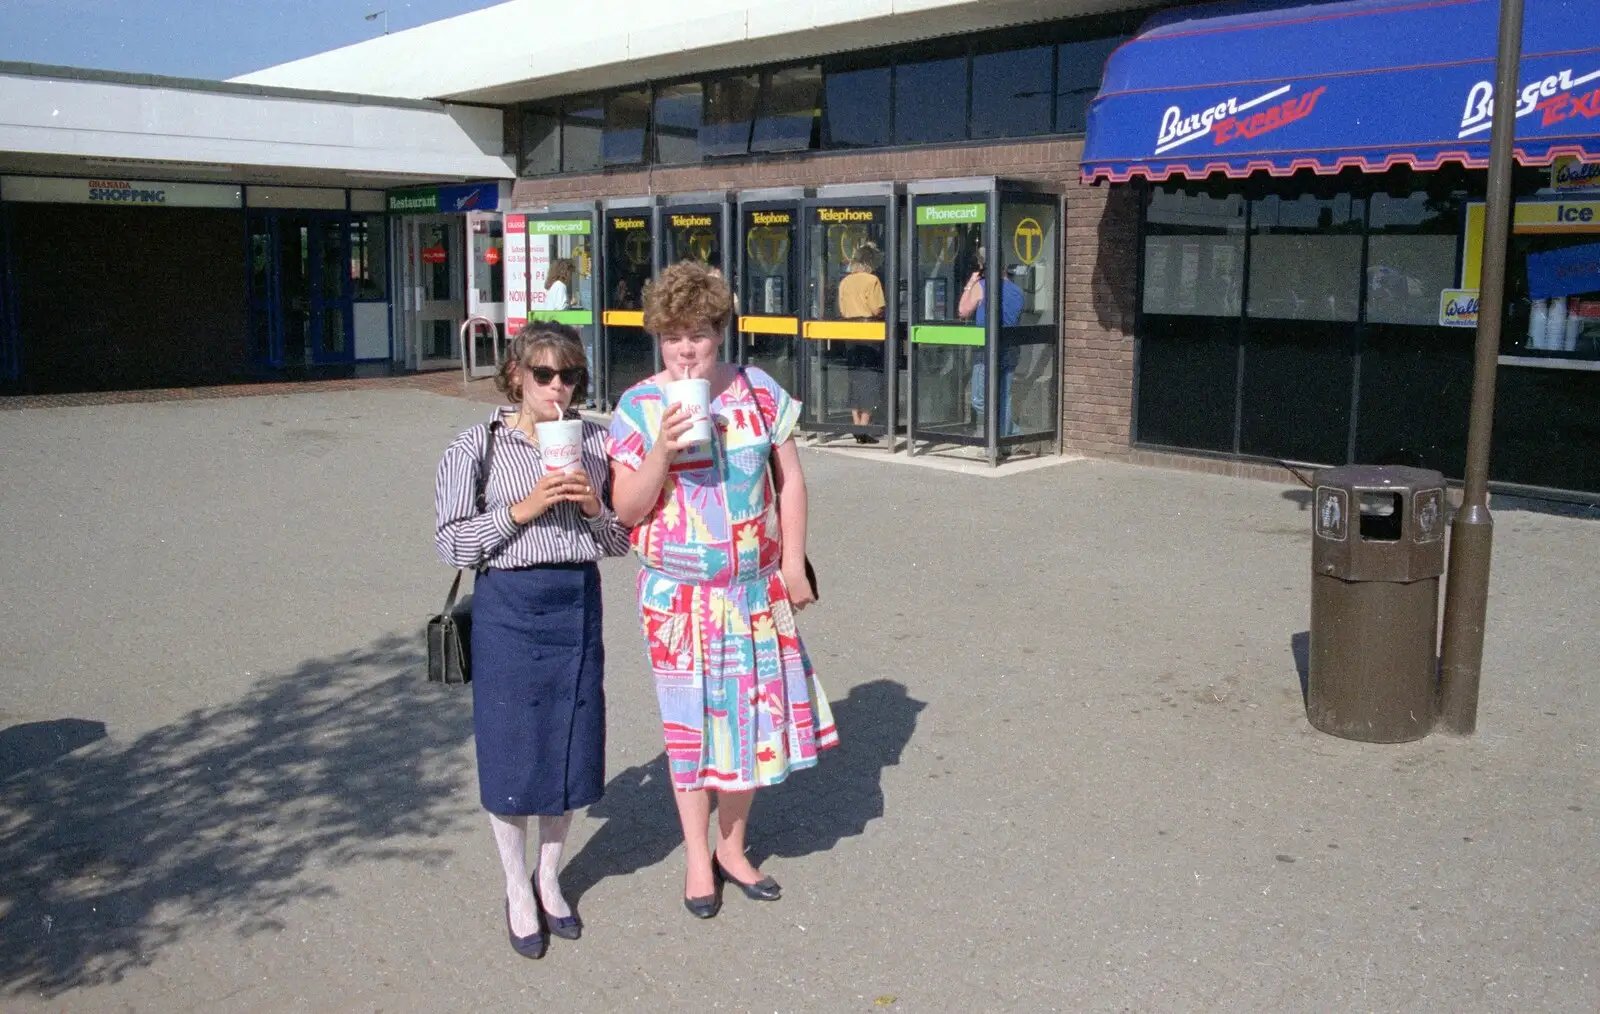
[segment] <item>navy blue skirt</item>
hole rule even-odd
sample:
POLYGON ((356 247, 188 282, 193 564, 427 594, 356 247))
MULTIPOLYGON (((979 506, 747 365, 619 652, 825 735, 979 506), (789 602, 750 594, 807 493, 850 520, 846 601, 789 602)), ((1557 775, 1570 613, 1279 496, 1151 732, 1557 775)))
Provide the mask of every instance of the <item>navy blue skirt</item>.
POLYGON ((598 567, 592 563, 542 566, 515 570, 488 569, 475 579, 471 633, 471 651, 475 741, 482 806, 493 814, 554 816, 598 801, 604 786, 605 714, 601 583, 598 567))

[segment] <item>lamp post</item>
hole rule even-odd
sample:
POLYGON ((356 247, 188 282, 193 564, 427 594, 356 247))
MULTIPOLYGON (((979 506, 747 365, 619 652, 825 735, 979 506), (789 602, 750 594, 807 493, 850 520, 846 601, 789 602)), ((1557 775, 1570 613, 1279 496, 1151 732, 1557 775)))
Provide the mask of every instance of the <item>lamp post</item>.
POLYGON ((1524 0, 1500 0, 1499 29, 1480 285, 1479 311, 1462 505, 1452 524, 1441 648, 1440 718, 1446 731, 1464 736, 1475 732, 1484 641, 1493 526, 1488 504, 1487 484, 1498 359, 1502 326, 1507 252, 1513 204, 1512 176, 1524 0))
POLYGON ((381 15, 384 36, 389 34, 388 14, 387 9, 380 9, 364 15, 364 20, 368 22, 376 21, 381 15))

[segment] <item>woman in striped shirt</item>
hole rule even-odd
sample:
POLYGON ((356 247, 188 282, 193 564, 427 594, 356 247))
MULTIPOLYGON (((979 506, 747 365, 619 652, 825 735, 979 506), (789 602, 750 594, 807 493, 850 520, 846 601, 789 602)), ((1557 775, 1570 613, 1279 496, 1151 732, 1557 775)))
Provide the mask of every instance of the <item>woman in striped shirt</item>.
POLYGON ((572 811, 597 801, 603 792, 605 715, 600 574, 595 561, 628 552, 630 536, 611 509, 605 429, 583 420, 579 466, 547 473, 535 424, 578 418, 571 405, 582 400, 589 382, 579 333, 563 324, 533 323, 511 341, 496 383, 513 404, 496 410, 490 422, 469 428, 445 451, 436 478, 436 544, 443 559, 452 566, 477 568, 471 634, 475 738, 482 805, 488 810, 507 879, 506 923, 513 948, 526 957, 543 956, 547 931, 574 940, 582 928, 560 891, 557 874, 572 811), (538 873, 530 880, 526 855, 529 816, 539 817, 538 873), (474 496, 491 429, 496 431, 488 463, 484 511, 478 512, 474 496))

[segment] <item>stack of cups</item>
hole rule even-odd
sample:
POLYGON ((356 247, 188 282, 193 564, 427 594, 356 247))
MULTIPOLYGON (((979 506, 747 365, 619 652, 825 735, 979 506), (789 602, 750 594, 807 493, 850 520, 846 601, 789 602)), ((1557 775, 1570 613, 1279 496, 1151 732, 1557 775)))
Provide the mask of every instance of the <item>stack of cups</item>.
POLYGON ((550 422, 540 422, 535 424, 536 435, 539 443, 541 459, 545 473, 573 471, 581 467, 582 432, 583 422, 576 419, 550 422))
POLYGON ((710 418, 710 385, 707 379, 687 379, 666 383, 664 392, 668 406, 680 404, 688 409, 692 424, 683 439, 694 444, 706 444, 712 441, 712 430, 710 418))

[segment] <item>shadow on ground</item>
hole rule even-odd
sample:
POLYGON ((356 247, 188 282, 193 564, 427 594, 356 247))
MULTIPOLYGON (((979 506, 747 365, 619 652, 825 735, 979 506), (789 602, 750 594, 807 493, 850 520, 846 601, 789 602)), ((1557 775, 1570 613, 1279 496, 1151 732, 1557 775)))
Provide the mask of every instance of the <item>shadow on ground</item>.
POLYGON ((195 713, 129 742, 93 741, 96 723, 70 721, 45 732, 7 729, 0 741, 19 744, 17 762, 33 769, 0 784, 0 991, 51 994, 117 979, 187 933, 226 931, 247 936, 282 928, 276 913, 293 903, 330 894, 314 867, 394 859, 438 863, 450 853, 426 840, 451 828, 467 768, 459 752, 471 731, 469 695, 425 684, 416 640, 390 636, 362 650, 305 662, 288 674, 262 679, 241 701, 195 713), (50 734, 89 739, 91 746, 62 755, 58 748, 78 741, 50 734))
MULTIPOLYGON (((884 768, 898 764, 926 703, 910 697, 904 684, 880 679, 854 687, 846 699, 831 703, 841 745, 825 752, 816 768, 796 773, 781 785, 760 791, 753 813, 749 844, 750 859, 758 865, 770 857, 799 857, 832 849, 841 839, 863 833, 869 822, 886 815, 882 780, 884 768)), ((662 862, 682 843, 663 752, 649 763, 627 769, 609 780, 603 800, 588 809, 589 818, 605 821, 561 874, 564 894, 575 900, 606 877, 625 876, 662 862)))

